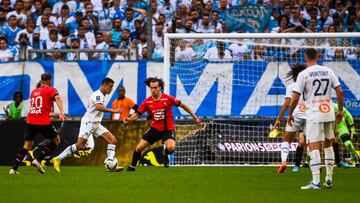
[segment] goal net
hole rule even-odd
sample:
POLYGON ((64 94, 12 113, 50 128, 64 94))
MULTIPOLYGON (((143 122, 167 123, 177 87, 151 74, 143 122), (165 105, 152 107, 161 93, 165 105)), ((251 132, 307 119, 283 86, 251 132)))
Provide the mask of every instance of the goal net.
MULTIPOLYGON (((268 134, 272 124, 279 113, 285 97, 286 87, 294 81, 288 76, 291 66, 296 63, 304 63, 304 49, 311 47, 317 49, 320 55, 319 64, 332 68, 339 77, 344 91, 345 101, 345 106, 355 117, 360 115, 360 90, 358 86, 360 67, 360 33, 299 33, 271 34, 267 33, 243 34, 228 33, 226 34, 166 34, 164 40, 164 66, 165 92, 172 94, 191 107, 199 116, 218 119, 206 124, 204 128, 195 132, 181 133, 183 137, 178 138, 178 145, 174 160, 175 165, 228 164, 248 164, 275 165, 280 163, 280 148, 281 138, 269 138, 268 134)), ((296 138, 290 149, 289 161, 293 162, 296 146, 296 138)), ((175 116, 188 116, 185 111, 175 110, 175 116)), ((349 157, 345 150, 341 149, 343 159, 349 157)), ((185 132, 188 131, 189 126, 185 125, 185 132)), ((286 118, 284 118, 282 128, 284 128, 286 118)), ((179 126, 176 133, 179 134, 179 126)))

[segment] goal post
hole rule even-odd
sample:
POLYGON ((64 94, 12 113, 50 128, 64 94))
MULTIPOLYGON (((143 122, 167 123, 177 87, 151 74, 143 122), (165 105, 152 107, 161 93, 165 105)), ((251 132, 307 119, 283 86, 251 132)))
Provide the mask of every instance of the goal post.
MULTIPOLYGON (((200 116, 217 120, 207 122, 206 127, 201 130, 189 131, 191 125, 180 122, 177 128, 178 142, 174 160, 174 165, 276 165, 280 163, 280 138, 273 139, 268 137, 269 128, 279 113, 284 100, 286 87, 294 81, 288 74, 293 64, 298 63, 304 63, 304 52, 306 48, 316 48, 320 54, 319 63, 332 68, 339 77, 344 91, 345 107, 356 117, 360 116, 360 92, 358 84, 360 80, 360 32, 352 33, 216 33, 212 34, 192 33, 167 33, 164 37, 164 58, 163 69, 165 85, 164 91, 175 96, 185 103, 200 116)), ((175 110, 175 116, 188 116, 183 110, 175 110)), ((349 158, 346 150, 342 148, 342 158, 349 158)), ((288 156, 291 163, 294 159, 294 153, 288 156)), ((296 139, 290 150, 296 149, 296 139)))

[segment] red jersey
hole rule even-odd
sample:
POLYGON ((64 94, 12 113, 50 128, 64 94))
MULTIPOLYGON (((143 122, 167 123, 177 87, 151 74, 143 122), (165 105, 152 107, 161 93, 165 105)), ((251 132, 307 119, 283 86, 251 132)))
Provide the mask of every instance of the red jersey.
POLYGON ((180 106, 181 102, 181 101, 170 95, 164 94, 163 93, 157 102, 152 96, 151 96, 144 100, 144 101, 140 106, 137 111, 142 114, 146 112, 152 117, 151 127, 159 131, 170 130, 175 130, 173 115, 172 110, 172 106, 180 106), (166 121, 166 125, 165 127, 165 123, 166 121))
POLYGON ((51 124, 50 115, 49 115, 53 107, 54 97, 59 94, 58 93, 56 89, 52 87, 48 86, 42 86, 44 87, 34 89, 31 93, 30 98, 30 109, 27 118, 27 122, 28 124, 41 125, 49 125, 51 124))

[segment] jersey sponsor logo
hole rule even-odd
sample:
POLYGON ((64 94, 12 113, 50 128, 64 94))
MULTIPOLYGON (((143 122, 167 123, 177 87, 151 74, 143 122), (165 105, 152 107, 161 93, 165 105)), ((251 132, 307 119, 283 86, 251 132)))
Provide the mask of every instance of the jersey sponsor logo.
POLYGON ((319 111, 322 113, 329 113, 331 109, 330 104, 328 103, 323 103, 319 105, 319 111))
POLYGON ((100 101, 100 96, 96 96, 96 101, 100 101))
MULTIPOLYGON (((281 151, 281 143, 272 143, 252 142, 241 142, 243 143, 235 142, 225 142, 223 143, 218 143, 217 146, 220 151, 227 152, 277 152, 281 151)), ((291 143, 289 151, 296 151, 297 145, 297 143, 291 143)))
POLYGON ((318 103, 329 103, 331 99, 313 99, 312 102, 313 104, 318 103))
MULTIPOLYGON (((42 112, 41 107, 42 109, 43 104, 43 100, 42 96, 35 96, 37 97, 32 97, 30 103, 31 101, 30 105, 30 109, 29 113, 32 114, 41 114, 42 112)), ((35 93, 34 95, 40 95, 35 93)))
POLYGON ((157 110, 153 111, 154 118, 156 121, 161 120, 163 120, 165 117, 165 110, 163 109, 159 110, 157 110))
POLYGON ((302 112, 306 112, 306 107, 304 103, 303 103, 299 105, 299 110, 302 112))

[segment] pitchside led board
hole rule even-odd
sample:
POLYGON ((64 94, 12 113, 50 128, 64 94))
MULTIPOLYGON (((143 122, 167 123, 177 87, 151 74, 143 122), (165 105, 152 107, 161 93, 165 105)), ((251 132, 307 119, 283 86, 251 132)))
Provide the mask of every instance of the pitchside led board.
MULTIPOLYGON (((196 62, 196 71, 192 70, 195 64, 190 62, 176 64, 175 68, 170 68, 170 93, 191 106, 198 115, 210 117, 219 116, 277 116, 285 95, 286 78, 283 77, 289 69, 291 61, 274 63, 261 61, 243 61, 236 63, 218 63, 196 62)), ((65 111, 72 116, 82 116, 85 111, 85 106, 90 94, 99 88, 102 79, 106 76, 115 80, 115 88, 122 85, 126 87, 128 97, 133 99, 138 105, 150 94, 144 83, 145 78, 151 76, 163 77, 163 64, 158 62, 135 61, 127 62, 83 61, 77 62, 30 61, 28 62, 0 63, 0 109, 11 101, 13 92, 21 90, 24 94, 24 98, 28 105, 29 94, 39 80, 42 73, 49 72, 53 74, 53 84, 63 98, 65 111)), ((341 62, 325 61, 320 63, 332 68, 339 77, 345 94, 345 106, 354 116, 360 116, 360 89, 359 80, 360 64, 358 60, 341 62)), ((111 107, 112 101, 117 97, 116 90, 109 95, 107 107, 111 107)), ((185 112, 174 109, 175 116, 185 116, 185 112)), ((0 114, 4 115, 1 109, 0 114)))

